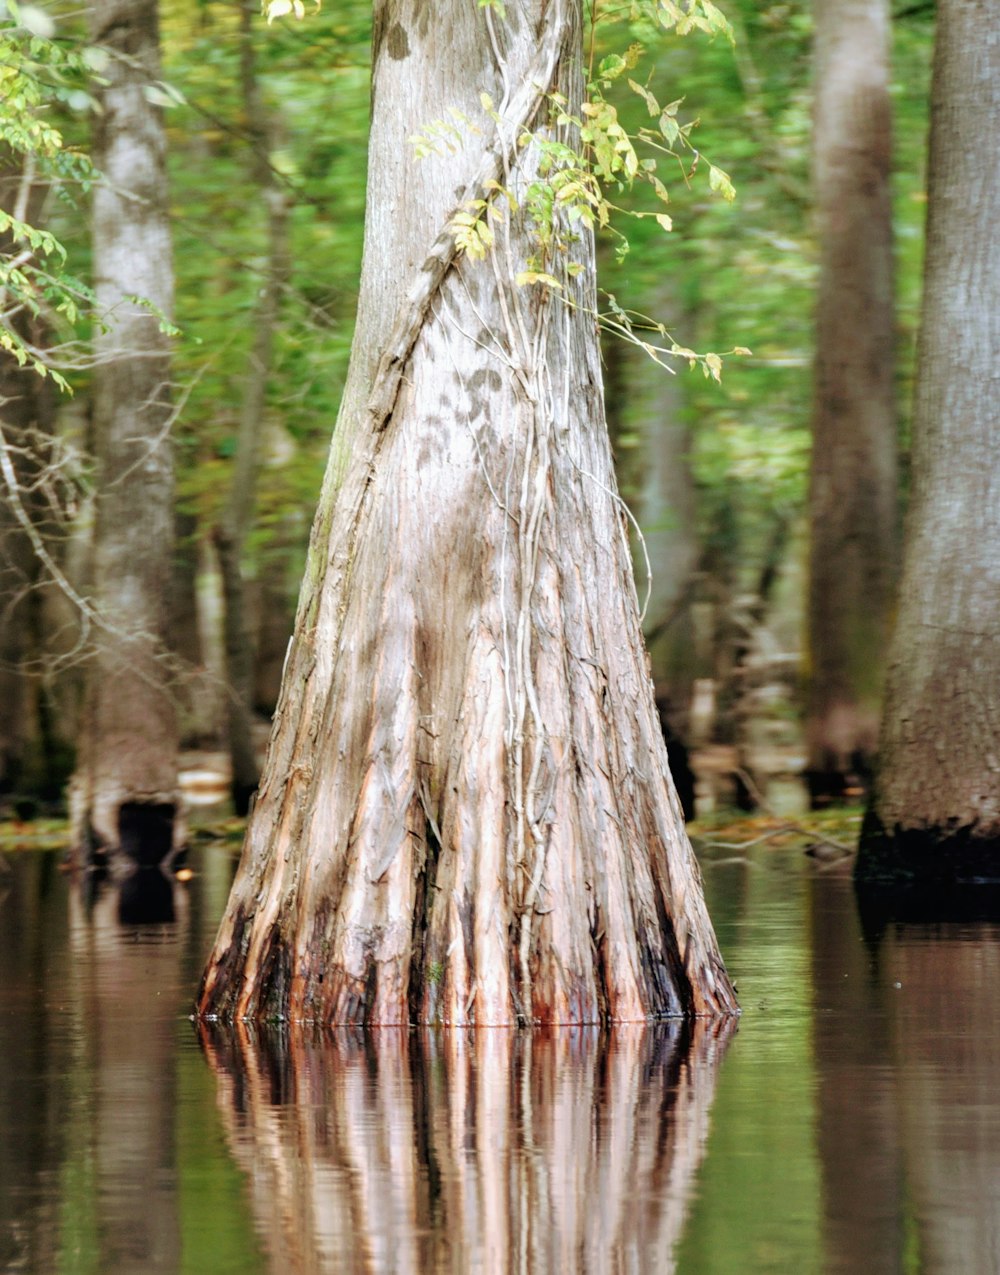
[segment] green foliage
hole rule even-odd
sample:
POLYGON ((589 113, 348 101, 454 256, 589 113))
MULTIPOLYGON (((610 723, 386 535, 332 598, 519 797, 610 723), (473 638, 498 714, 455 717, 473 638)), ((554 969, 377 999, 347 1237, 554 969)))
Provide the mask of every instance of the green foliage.
MULTIPOLYGON (((676 378, 691 431, 702 545, 711 568, 740 585, 752 583, 775 516, 793 521, 805 505, 811 395, 813 248, 809 211, 811 8, 804 0, 728 0, 723 9, 697 0, 591 0, 586 37, 587 101, 579 113, 555 96, 521 148, 531 150, 531 181, 511 191, 498 182, 457 213, 452 227, 460 248, 471 255, 488 252, 501 218, 530 216, 539 246, 517 282, 561 295, 573 271, 571 240, 591 227, 604 233, 599 322, 606 332, 667 367, 702 371, 676 378)), ((340 0, 295 23, 296 5, 254 31, 261 94, 280 134, 270 158, 294 204, 291 220, 292 277, 285 296, 267 404, 268 430, 259 497, 259 523, 247 551, 251 575, 281 565, 297 577, 347 367, 361 256, 369 98, 370 3, 340 0)), ((205 527, 215 521, 231 469, 255 301, 266 266, 267 216, 253 171, 261 140, 249 134, 242 109, 236 7, 216 0, 161 0, 162 95, 168 139, 176 275, 175 428, 181 502, 205 527)), ((57 41, 38 10, 8 4, 0 14, 0 142, 67 195, 94 180, 84 153, 88 87, 102 61, 68 26, 57 41)), ((907 404, 920 288, 930 24, 923 19, 896 23, 894 80, 901 404, 907 404)), ((9 204, 4 207, 0 332, 8 332, 11 303, 83 331, 90 309, 88 228, 77 207, 50 199, 43 230, 9 204)), ((474 135, 474 122, 446 109, 436 121, 414 121, 413 150, 427 162, 474 135)), ((632 440, 654 433, 656 421, 639 420, 635 384, 629 382, 617 446, 624 473, 632 440)), ((504 17, 498 0, 477 0, 495 22, 504 17)))
MULTIPOLYGON (((251 577, 273 569, 297 583, 347 365, 355 310, 363 228, 368 96, 369 6, 358 0, 310 13, 307 34, 288 21, 256 25, 253 34, 259 91, 276 130, 269 160, 292 207, 289 230, 292 274, 284 296, 266 405, 266 426, 256 525, 248 546, 246 567, 251 577)), ((256 299, 267 267, 267 214, 253 170, 263 144, 247 130, 240 84, 237 12, 229 5, 166 0, 162 19, 163 77, 184 101, 167 114, 176 286, 175 318, 181 333, 174 352, 174 372, 183 404, 175 429, 180 502, 206 528, 218 519, 231 472, 256 299)))
MULTIPOLYGON (((732 28, 711 0, 687 0, 682 7, 671 0, 643 1, 630 9, 630 32, 644 37, 631 40, 624 54, 610 52, 593 68, 596 45, 591 41, 591 77, 577 116, 561 93, 547 95, 548 115, 542 127, 522 130, 516 145, 531 176, 518 191, 491 179, 480 197, 467 201, 452 217, 451 228, 458 251, 474 259, 483 259, 495 243, 494 223, 523 213, 530 227, 536 248, 514 281, 521 286, 539 286, 561 292, 560 273, 571 276, 582 269, 569 252, 581 228, 607 230, 615 237, 617 259, 623 261, 630 249, 630 239, 613 222, 615 215, 636 221, 648 220, 669 234, 674 218, 665 210, 672 197, 657 168, 663 157, 677 165, 684 183, 689 186, 703 157, 690 138, 697 121, 677 118, 683 98, 661 105, 649 87, 628 76, 647 54, 652 33, 682 35, 697 31, 733 38, 732 28), (609 93, 621 79, 644 104, 656 127, 627 128, 609 93), (650 190, 658 203, 652 210, 620 202, 641 184, 650 190)), ((659 345, 637 333, 632 317, 610 297, 612 316, 597 316, 609 330, 632 342, 660 363, 676 357, 701 366, 706 376, 720 381, 723 360, 717 352, 700 355, 673 340, 659 345)), ((463 113, 451 107, 448 119, 435 118, 408 139, 418 160, 459 149, 469 135, 480 131, 463 113)), ((736 192, 729 175, 714 163, 708 163, 708 189, 731 204, 736 192)), ((592 35, 600 23, 621 22, 624 9, 601 12, 596 4, 591 15, 592 35)), ((481 94, 482 107, 499 127, 503 122, 490 96, 481 94)), ((657 339, 668 336, 661 324, 643 324, 657 339)), ((730 352, 750 353, 740 346, 730 352)))
POLYGON ((94 173, 84 153, 65 146, 62 132, 47 118, 52 106, 90 101, 81 84, 87 71, 86 56, 53 40, 54 24, 46 11, 11 0, 0 3, 0 154, 7 153, 5 187, 14 192, 12 205, 0 209, 0 348, 43 376, 50 376, 61 388, 69 389, 64 376, 23 335, 23 316, 42 316, 51 324, 59 319, 75 324, 94 299, 90 289, 66 269, 67 251, 54 234, 31 225, 25 216, 31 182, 43 178, 88 188, 94 173))

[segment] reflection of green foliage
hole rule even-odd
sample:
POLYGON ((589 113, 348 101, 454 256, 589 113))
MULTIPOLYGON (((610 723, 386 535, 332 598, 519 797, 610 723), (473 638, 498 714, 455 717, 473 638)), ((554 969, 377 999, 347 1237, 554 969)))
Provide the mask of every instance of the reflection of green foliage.
POLYGON ((84 1146, 71 1146, 61 1172, 60 1194, 59 1249, 59 1275, 87 1275, 100 1272, 100 1250, 96 1202, 97 1196, 97 1175, 93 1154, 84 1146))
POLYGON ((816 1142, 810 949, 805 892, 809 887, 796 856, 766 851, 756 855, 752 864, 705 867, 706 893, 728 969, 740 991, 745 1016, 721 1069, 711 1116, 711 1130, 695 1196, 676 1255, 678 1269, 723 1275, 794 1271, 803 1275, 822 1270, 822 1182, 816 1142))
POLYGON ((256 1240, 246 1181, 234 1164, 225 1144, 217 1103, 217 1081, 194 1042, 190 1025, 184 1022, 179 1028, 185 1037, 178 1054, 177 1162, 178 1182, 178 1208, 181 1239, 181 1273, 199 1275, 209 1270, 215 1275, 246 1275, 267 1268, 256 1240))

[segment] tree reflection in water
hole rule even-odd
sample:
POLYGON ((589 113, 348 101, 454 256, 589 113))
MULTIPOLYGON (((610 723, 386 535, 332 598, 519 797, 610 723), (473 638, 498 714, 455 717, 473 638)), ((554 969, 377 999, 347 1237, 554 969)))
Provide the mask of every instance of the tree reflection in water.
POLYGON ((154 1275, 179 1270, 181 1250, 176 1152, 176 1007, 180 1002, 180 946, 174 921, 186 926, 186 901, 166 875, 156 870, 136 872, 120 889, 72 890, 69 897, 69 931, 75 988, 72 1000, 80 1017, 81 1084, 90 1097, 72 1110, 69 1158, 93 1164, 96 1190, 85 1206, 94 1210, 97 1269, 119 1275, 154 1275))
POLYGON ((276 1270, 284 1272, 604 1271, 636 1269, 670 1271, 705 1146, 719 1063, 735 1026, 729 1022, 619 1027, 609 1032, 583 1027, 529 1032, 503 1029, 338 1031, 202 1027, 202 1043, 219 1080, 220 1103, 232 1152, 250 1179, 258 1228, 276 1270))

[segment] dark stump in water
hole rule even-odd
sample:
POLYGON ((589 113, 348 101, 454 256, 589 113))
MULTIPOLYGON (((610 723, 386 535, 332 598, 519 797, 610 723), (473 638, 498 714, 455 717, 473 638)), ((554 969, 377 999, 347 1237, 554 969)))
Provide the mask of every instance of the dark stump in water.
POLYGON ((127 802, 121 805, 119 812, 119 846, 122 854, 140 867, 155 867, 168 861, 173 851, 173 836, 175 809, 173 803, 127 802))
POLYGON ((863 914, 901 920, 1000 920, 1000 838, 977 836, 975 826, 887 830, 871 809, 864 817, 855 872, 859 903, 863 914))
POLYGON ((137 868, 121 882, 119 887, 118 910, 119 921, 125 925, 143 925, 172 923, 175 919, 173 875, 159 866, 137 868))

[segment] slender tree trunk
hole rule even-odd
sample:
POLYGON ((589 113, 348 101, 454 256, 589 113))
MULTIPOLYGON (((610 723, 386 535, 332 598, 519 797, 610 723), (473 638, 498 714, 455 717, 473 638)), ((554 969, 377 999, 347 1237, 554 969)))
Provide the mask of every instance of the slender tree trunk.
MULTIPOLYGON (((35 545, 43 540, 54 551, 53 529, 43 490, 58 486, 57 477, 48 473, 55 417, 52 384, 29 367, 20 367, 13 355, 0 350, 0 792, 14 790, 50 797, 54 779, 45 750, 47 731, 39 716, 47 704, 41 676, 44 647, 34 645, 34 630, 45 572, 35 545)), ((0 208, 34 225, 43 211, 44 185, 35 179, 30 167, 9 156, 0 155, 0 208)), ((46 345, 45 323, 10 295, 0 294, 0 308, 6 324, 37 348, 46 345)), ((21 248, 6 233, 0 237, 0 254, 21 248)))
POLYGON ((816 41, 814 161, 820 262, 816 325, 815 391, 809 504, 811 521, 806 724, 807 776, 814 806, 837 800, 872 773, 897 556, 896 417, 893 390, 893 281, 889 173, 891 144, 888 87, 888 0, 819 0, 816 7, 816 41))
POLYGON ((198 747, 217 740, 221 718, 221 697, 208 669, 201 630, 201 606, 199 600, 199 571, 201 558, 198 523, 194 513, 179 508, 175 517, 175 552, 168 619, 169 648, 179 663, 179 705, 181 746, 198 747))
POLYGON ((279 541, 259 564, 255 604, 256 628, 253 698, 255 710, 268 719, 272 717, 279 697, 283 667, 294 620, 294 598, 289 587, 290 579, 288 546, 290 542, 279 532, 279 541))
POLYGON ((899 617, 892 646, 876 789, 863 833, 858 868, 862 876, 996 877, 1000 867, 1000 468, 998 460, 1000 313, 1000 241, 995 222, 1000 199, 1000 155, 993 136, 1000 111, 1000 35, 992 6, 983 0, 940 0, 938 11, 932 90, 926 262, 913 424, 912 491, 907 523, 899 617))
POLYGON ((241 74, 244 108, 254 150, 253 167, 268 217, 268 270, 253 313, 253 338, 241 407, 235 467, 226 508, 214 535, 223 583, 224 644, 227 686, 227 732, 232 772, 231 789, 235 812, 245 816, 260 779, 253 738, 253 651, 246 616, 246 599, 241 564, 246 538, 252 526, 264 422, 266 391, 273 361, 274 340, 282 296, 289 272, 288 233, 289 202, 277 184, 270 160, 270 130, 259 93, 250 20, 256 7, 241 0, 241 74))
POLYGON ((18 368, 13 357, 0 351, 0 438, 4 467, 0 474, 0 792, 20 789, 28 766, 31 690, 24 663, 28 654, 31 596, 38 587, 38 564, 29 534, 17 514, 34 522, 34 502, 31 496, 30 449, 35 419, 35 382, 41 382, 36 372, 18 368))
POLYGON ((626 526, 617 494, 602 404, 590 235, 582 234, 551 268, 559 272, 563 293, 514 284, 538 244, 523 215, 505 216, 484 259, 457 257, 450 216, 495 178, 520 195, 537 173, 537 148, 516 145, 523 126, 546 120, 545 93, 555 89, 580 102, 580 6, 565 0, 508 5, 506 16, 457 0, 413 12, 383 0, 375 8, 373 94, 365 255, 354 351, 320 505, 270 750, 239 871, 201 989, 201 1014, 327 1022, 497 1024, 641 1019, 654 1015, 731 1012, 735 1007, 670 779, 641 638, 626 526), (453 105, 476 124, 460 150, 417 163, 405 139, 453 105), (482 109, 484 88, 499 106, 499 126, 482 109))
MULTIPOLYGON (((643 623, 660 720, 667 743, 670 770, 686 820, 695 816, 694 778, 687 747, 690 710, 698 657, 692 610, 696 570, 699 556, 693 477, 690 462, 690 430, 681 418, 682 396, 677 377, 613 332, 602 340, 605 412, 614 455, 619 488, 642 530, 633 537, 633 556, 643 608, 643 623)), ((651 305, 657 320, 671 319, 672 287, 662 282, 651 305)))
POLYGON ((170 850, 177 795, 178 725, 166 654, 167 610, 173 561, 174 527, 169 345, 159 317, 171 315, 173 286, 165 171, 165 138, 160 109, 147 100, 146 88, 160 76, 156 0, 98 0, 92 10, 92 37, 110 55, 97 90, 100 108, 95 116, 94 163, 103 176, 94 193, 93 220, 95 288, 106 329, 95 334, 94 416, 98 487, 94 556, 94 590, 100 618, 94 634, 97 650, 90 670, 83 756, 74 784, 74 826, 78 845, 90 827, 106 848, 124 848, 141 858, 159 858, 170 850))

